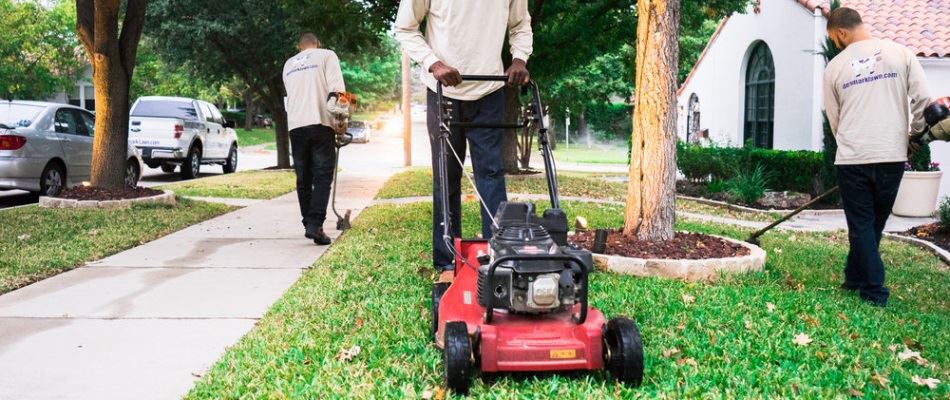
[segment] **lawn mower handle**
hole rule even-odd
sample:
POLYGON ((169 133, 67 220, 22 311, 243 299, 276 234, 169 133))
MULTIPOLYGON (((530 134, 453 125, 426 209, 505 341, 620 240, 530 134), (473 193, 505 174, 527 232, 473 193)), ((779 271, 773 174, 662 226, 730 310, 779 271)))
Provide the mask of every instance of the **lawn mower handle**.
POLYGON ((337 149, 347 146, 353 142, 353 135, 347 132, 336 136, 336 141, 335 146, 336 144, 337 149))
MULTIPOLYGON (((497 267, 504 262, 513 261, 563 261, 578 265, 582 272, 582 276, 581 280, 582 284, 580 300, 581 304, 580 316, 572 316, 576 324, 583 324, 587 320, 588 298, 587 294, 589 271, 584 262, 577 256, 569 254, 545 254, 539 255, 519 254, 499 257, 491 263, 486 279, 487 282, 494 282, 494 277, 497 267)), ((492 324, 494 308, 493 304, 494 300, 494 296, 486 296, 488 302, 484 319, 486 324, 492 324)))

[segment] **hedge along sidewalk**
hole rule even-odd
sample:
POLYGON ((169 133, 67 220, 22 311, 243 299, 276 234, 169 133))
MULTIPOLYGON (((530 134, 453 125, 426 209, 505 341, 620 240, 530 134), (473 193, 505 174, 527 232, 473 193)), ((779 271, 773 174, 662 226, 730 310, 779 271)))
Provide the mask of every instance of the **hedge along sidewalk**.
MULTIPOLYGON (((226 347, 236 342, 327 248, 317 246, 304 237, 295 195, 290 194, 244 208, 75 270, 0 297, 0 398, 180 399, 226 347)), ((369 203, 384 178, 353 176, 342 189, 340 206, 358 212, 369 203)), ((325 226, 333 228, 335 220, 330 219, 325 226)))
MULTIPOLYGON (((771 233, 762 240, 773 253, 764 272, 726 278, 713 285, 597 273, 591 278, 591 303, 609 315, 636 317, 643 333, 646 355, 646 378, 642 389, 622 387, 601 373, 570 375, 497 375, 490 381, 476 380, 471 398, 598 398, 795 397, 814 398, 847 397, 852 389, 872 398, 942 397, 950 394, 950 387, 944 383, 932 391, 912 383, 913 376, 950 380, 950 274, 937 271, 936 259, 907 245, 887 242, 882 246, 894 298, 889 309, 870 307, 853 295, 839 290, 840 266, 847 254, 846 235, 771 233), (897 358, 907 342, 928 361, 925 367, 897 358), (813 341, 806 346, 794 344, 794 338, 802 333, 813 341), (874 384, 876 375, 888 381, 883 389, 874 384)), ((403 205, 380 205, 365 211, 349 234, 297 282, 248 335, 228 351, 188 395, 188 399, 283 398, 420 398, 427 390, 437 394, 442 380, 441 352, 432 344, 429 332, 429 296, 433 274, 429 257, 431 204, 419 203, 403 205), (357 346, 362 350, 351 360, 339 355, 357 346)), ((616 205, 564 202, 570 218, 582 213, 596 226, 620 226, 623 208, 616 205)), ((743 238, 750 232, 722 225, 679 222, 679 229, 743 238)), ((477 204, 464 204, 465 235, 473 235, 479 226, 477 204)))
POLYGON ((146 242, 234 209, 225 205, 183 200, 179 200, 178 206, 150 205, 136 205, 127 209, 106 210, 48 209, 31 206, 0 211, 0 295, 7 292, 76 267, 85 262, 98 259, 146 242))
POLYGON ((296 178, 293 171, 275 170, 277 171, 264 170, 260 171, 245 171, 180 182, 156 187, 158 189, 173 190, 180 196, 214 199, 250 199, 261 200, 272 199, 294 191, 296 187, 296 178))

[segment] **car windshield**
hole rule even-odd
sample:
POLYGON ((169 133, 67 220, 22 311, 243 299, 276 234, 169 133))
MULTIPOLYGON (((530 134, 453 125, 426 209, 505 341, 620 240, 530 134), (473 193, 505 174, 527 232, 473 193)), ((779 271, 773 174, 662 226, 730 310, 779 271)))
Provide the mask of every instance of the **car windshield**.
POLYGON ((349 123, 349 127, 352 128, 363 128, 366 126, 364 122, 360 121, 354 121, 349 123))
POLYGON ((184 101, 162 100, 150 100, 148 101, 139 101, 130 114, 135 117, 175 118, 190 121, 197 121, 197 112, 193 103, 184 101))
POLYGON ((7 102, 7 104, 0 103, 0 123, 10 128, 27 127, 31 125, 36 118, 46 107, 35 105, 18 104, 7 102))

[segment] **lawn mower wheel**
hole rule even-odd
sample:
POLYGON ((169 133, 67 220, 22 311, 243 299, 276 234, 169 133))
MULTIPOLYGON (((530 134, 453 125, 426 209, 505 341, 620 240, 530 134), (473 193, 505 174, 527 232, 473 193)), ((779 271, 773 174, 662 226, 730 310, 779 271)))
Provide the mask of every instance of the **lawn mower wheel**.
POLYGON ((639 387, 642 382, 644 371, 644 361, 641 335, 635 322, 626 318, 616 318, 608 321, 604 335, 605 364, 608 371, 618 380, 633 387, 639 387))

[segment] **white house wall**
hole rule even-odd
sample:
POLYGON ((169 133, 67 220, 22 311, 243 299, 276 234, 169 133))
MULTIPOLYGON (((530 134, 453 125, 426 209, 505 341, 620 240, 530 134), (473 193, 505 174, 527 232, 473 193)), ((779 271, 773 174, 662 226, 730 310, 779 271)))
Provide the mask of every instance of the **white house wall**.
POLYGON ((696 93, 700 101, 700 129, 708 129, 712 140, 718 144, 737 146, 742 144, 744 135, 743 119, 746 62, 752 46, 762 40, 769 46, 775 65, 776 80, 775 89, 774 148, 790 150, 809 149, 817 150, 821 148, 820 125, 816 123, 815 113, 820 111, 820 103, 815 103, 816 93, 816 58, 821 58, 813 52, 817 45, 816 32, 824 30, 824 21, 793 1, 768 0, 762 2, 761 13, 736 14, 729 19, 679 95, 679 136, 684 139, 686 134, 686 106, 692 93, 696 93))
MULTIPOLYGON (((927 76, 928 82, 930 88, 931 96, 935 98, 950 96, 950 59, 944 58, 942 59, 925 59, 921 60, 922 65, 927 76)), ((950 143, 944 142, 940 142, 931 144, 932 156, 933 161, 941 163, 944 173, 941 184, 940 197, 942 198, 950 196, 950 143)))

